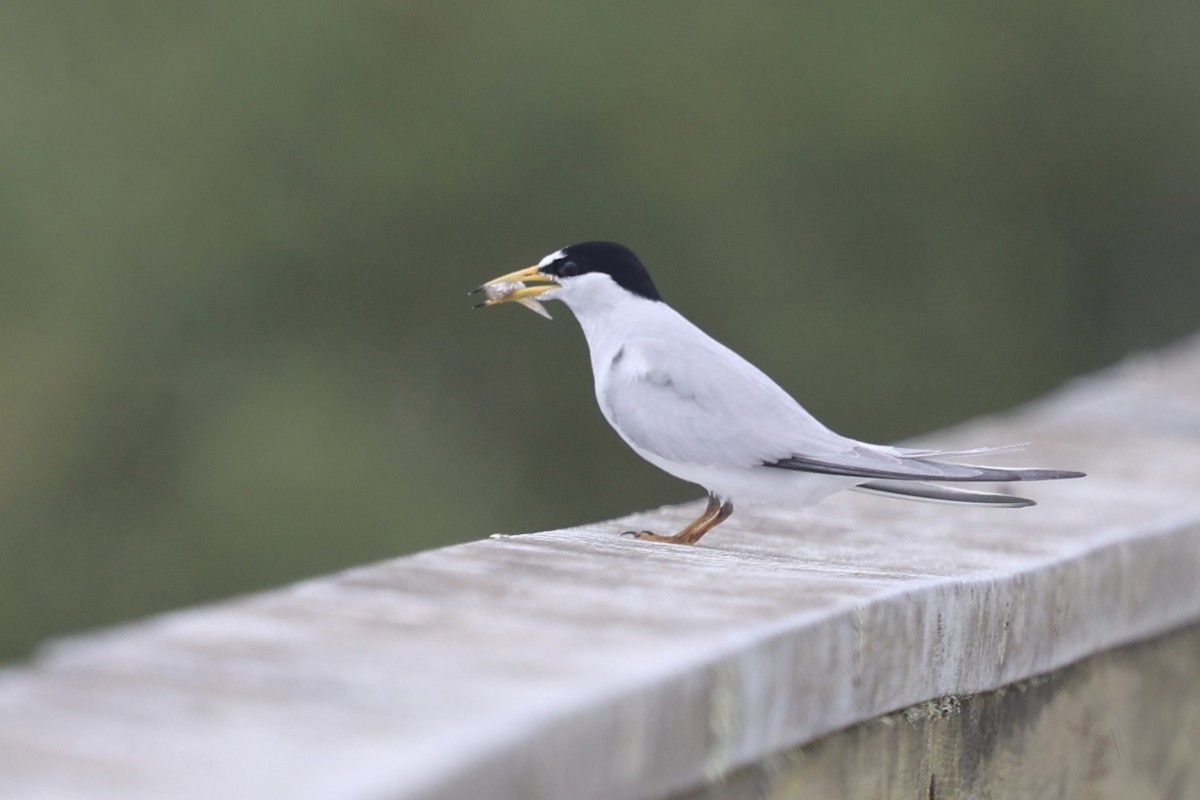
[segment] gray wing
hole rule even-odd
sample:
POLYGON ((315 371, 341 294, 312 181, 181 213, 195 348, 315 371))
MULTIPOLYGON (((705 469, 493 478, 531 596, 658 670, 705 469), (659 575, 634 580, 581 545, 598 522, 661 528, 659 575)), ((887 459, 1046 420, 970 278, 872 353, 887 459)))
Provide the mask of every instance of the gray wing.
POLYGON ((614 428, 633 447, 674 462, 751 468, 800 453, 823 459, 841 459, 858 444, 831 431, 815 419, 770 378, 729 349, 710 339, 689 342, 636 338, 625 341, 602 386, 598 386, 598 400, 614 428))
POLYGON ((1084 477, 1084 473, 1072 471, 1031 468, 1004 468, 959 464, 903 454, 892 455, 876 451, 867 458, 857 458, 857 452, 849 459, 828 459, 799 455, 764 463, 768 467, 835 475, 896 480, 977 481, 1040 481, 1084 477))
MULTIPOLYGON (((961 481, 1045 480, 1078 476, 1082 473, 1036 469, 981 467, 934 460, 933 456, 957 453, 887 447, 855 441, 827 429, 763 372, 714 340, 686 342, 647 338, 626 340, 598 394, 606 416, 621 436, 633 447, 673 462, 738 467, 767 467, 873 479, 961 481)), ((980 454, 992 451, 985 448, 957 454, 980 454)))

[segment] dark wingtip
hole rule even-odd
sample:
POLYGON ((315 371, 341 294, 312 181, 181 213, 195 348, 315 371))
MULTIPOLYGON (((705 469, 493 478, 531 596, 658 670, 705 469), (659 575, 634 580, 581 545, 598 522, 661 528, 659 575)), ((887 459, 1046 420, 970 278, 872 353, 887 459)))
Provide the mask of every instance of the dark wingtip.
POLYGON ((1060 470, 1029 470, 1020 472, 1020 480, 1035 481, 1069 479, 1074 479, 1086 477, 1086 473, 1078 471, 1060 470))

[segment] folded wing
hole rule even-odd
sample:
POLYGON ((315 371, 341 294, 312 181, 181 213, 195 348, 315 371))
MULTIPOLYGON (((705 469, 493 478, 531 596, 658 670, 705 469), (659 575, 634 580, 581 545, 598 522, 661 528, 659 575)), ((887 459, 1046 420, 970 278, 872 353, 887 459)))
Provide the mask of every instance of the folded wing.
POLYGON ((978 455, 1007 450, 1011 447, 942 451, 883 446, 859 442, 827 429, 763 372, 707 336, 702 342, 638 338, 627 340, 612 363, 607 383, 598 387, 602 409, 619 434, 634 447, 664 459, 681 463, 752 468, 760 467, 889 481, 1032 481, 1082 477, 1079 472, 1030 468, 1006 468, 952 463, 935 457, 978 455))

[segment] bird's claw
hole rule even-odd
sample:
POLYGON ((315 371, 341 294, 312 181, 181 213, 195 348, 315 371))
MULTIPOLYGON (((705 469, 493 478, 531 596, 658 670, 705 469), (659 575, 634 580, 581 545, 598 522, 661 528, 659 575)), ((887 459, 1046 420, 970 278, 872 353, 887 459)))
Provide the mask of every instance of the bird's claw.
POLYGON ((629 538, 642 539, 655 536, 653 532, 645 530, 637 531, 629 530, 621 533, 620 536, 629 538))

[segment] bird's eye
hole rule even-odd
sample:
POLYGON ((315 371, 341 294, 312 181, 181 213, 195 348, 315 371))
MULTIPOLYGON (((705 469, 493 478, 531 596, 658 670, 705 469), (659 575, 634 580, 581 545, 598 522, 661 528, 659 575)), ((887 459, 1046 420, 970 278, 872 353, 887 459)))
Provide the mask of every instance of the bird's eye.
POLYGON ((580 273, 580 269, 579 265, 572 261, 567 261, 559 266, 557 272, 560 277, 572 277, 577 275, 580 273))

